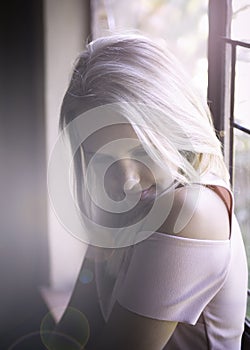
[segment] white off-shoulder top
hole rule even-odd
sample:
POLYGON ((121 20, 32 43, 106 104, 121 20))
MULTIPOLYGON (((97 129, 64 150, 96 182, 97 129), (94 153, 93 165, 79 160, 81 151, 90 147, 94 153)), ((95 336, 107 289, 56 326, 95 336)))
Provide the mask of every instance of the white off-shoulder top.
POLYGON ((247 265, 245 251, 239 226, 233 212, 233 197, 231 191, 225 183, 212 174, 203 178, 202 184, 208 186, 217 192, 227 205, 231 219, 231 229, 230 240, 205 240, 185 238, 178 236, 173 236, 160 232, 156 232, 143 241, 127 248, 121 248, 119 257, 115 254, 111 254, 109 258, 101 259, 99 253, 95 263, 95 281, 98 299, 103 319, 107 321, 116 301, 125 308, 140 315, 160 320, 177 321, 178 325, 164 350, 192 350, 196 349, 233 350, 240 349, 241 339, 245 319, 247 296, 247 265), (116 271, 107 272, 107 265, 110 259, 116 259, 116 271))

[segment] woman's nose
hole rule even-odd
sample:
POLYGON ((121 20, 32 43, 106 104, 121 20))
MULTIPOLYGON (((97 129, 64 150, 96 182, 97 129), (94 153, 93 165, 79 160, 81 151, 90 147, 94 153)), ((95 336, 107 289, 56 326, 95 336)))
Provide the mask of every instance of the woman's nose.
POLYGON ((124 192, 129 192, 136 191, 136 190, 140 184, 141 179, 140 178, 140 173, 138 167, 138 166, 135 162, 135 161, 128 159, 124 159, 119 162, 120 171, 121 179, 121 184, 123 187, 124 192))
POLYGON ((124 188, 124 192, 127 193, 132 192, 136 192, 140 190, 140 179, 138 175, 136 174, 130 174, 128 178, 125 182, 123 188, 124 188))
POLYGON ((112 165, 108 170, 105 175, 105 186, 106 190, 110 197, 114 199, 119 197, 119 200, 123 199, 126 195, 126 194, 140 191, 140 175, 138 170, 135 164, 131 160, 127 159, 123 159, 116 162, 112 164, 112 165))

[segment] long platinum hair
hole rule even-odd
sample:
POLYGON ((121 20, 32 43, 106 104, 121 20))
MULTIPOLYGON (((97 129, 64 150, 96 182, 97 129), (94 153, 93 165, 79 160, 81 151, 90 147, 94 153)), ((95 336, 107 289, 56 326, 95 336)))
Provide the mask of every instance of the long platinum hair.
POLYGON ((229 177, 228 172, 224 163, 220 143, 216 136, 210 112, 206 102, 194 89, 191 84, 190 79, 183 70, 180 64, 176 59, 165 47, 163 48, 144 36, 132 34, 122 35, 118 34, 100 38, 88 44, 85 51, 80 55, 75 66, 71 81, 62 105, 60 124, 62 128, 83 111, 109 103, 119 103, 121 107, 121 113, 128 119, 148 153, 163 169, 167 163, 172 165, 173 177, 181 183, 189 183, 193 176, 193 170, 202 174, 211 171, 229 183, 229 177))

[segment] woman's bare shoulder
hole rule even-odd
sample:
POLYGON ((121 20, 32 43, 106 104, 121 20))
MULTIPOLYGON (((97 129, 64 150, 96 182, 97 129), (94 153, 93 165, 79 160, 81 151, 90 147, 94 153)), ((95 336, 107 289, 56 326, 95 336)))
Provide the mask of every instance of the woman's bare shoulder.
POLYGON ((171 235, 195 239, 214 240, 225 240, 229 239, 230 233, 230 222, 228 210, 225 204, 220 196, 208 187, 200 185, 192 185, 179 188, 175 192, 172 208, 166 220, 158 231, 171 235))

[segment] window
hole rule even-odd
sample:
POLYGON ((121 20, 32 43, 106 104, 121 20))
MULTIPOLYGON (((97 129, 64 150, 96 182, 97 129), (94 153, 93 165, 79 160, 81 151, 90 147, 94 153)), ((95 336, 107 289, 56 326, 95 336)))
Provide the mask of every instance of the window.
MULTIPOLYGON (((231 47, 231 111, 230 115, 231 135, 230 149, 231 155, 231 169, 234 169, 233 179, 233 183, 235 194, 235 204, 236 214, 240 222, 246 249, 248 260, 248 266, 250 271, 250 217, 249 213, 250 203, 250 111, 249 83, 250 79, 250 30, 249 26, 250 8, 250 1, 242 0, 233 0, 232 29, 231 37, 234 41, 228 40, 227 42, 231 47)), ((250 322, 250 298, 248 298, 247 318, 250 322)))

